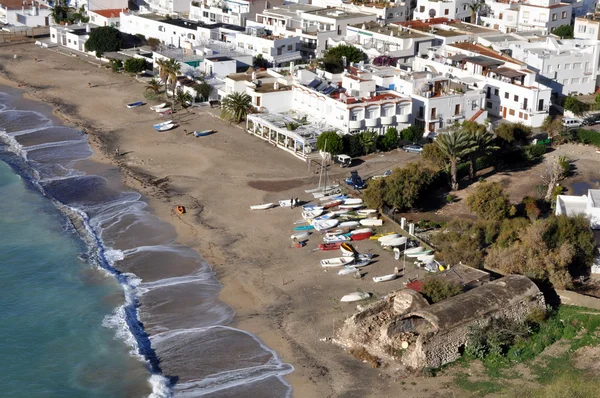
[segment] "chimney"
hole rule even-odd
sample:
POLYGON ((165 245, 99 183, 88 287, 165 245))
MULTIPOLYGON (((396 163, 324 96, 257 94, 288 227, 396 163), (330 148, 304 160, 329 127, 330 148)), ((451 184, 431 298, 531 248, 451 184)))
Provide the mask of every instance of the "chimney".
POLYGON ((279 90, 279 83, 280 82, 276 81, 274 83, 274 90, 277 90, 275 91, 279 90))
POLYGON ((86 24, 86 33, 90 33, 91 31, 89 24, 90 23, 86 24))
POLYGON ((252 81, 255 81, 256 79, 256 72, 252 72, 252 81))

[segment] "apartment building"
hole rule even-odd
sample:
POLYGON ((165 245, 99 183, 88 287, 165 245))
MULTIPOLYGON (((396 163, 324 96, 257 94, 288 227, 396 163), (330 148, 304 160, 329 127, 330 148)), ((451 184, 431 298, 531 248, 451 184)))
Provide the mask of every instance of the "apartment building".
POLYGON ((352 45, 362 50, 372 59, 384 56, 402 60, 405 63, 419 54, 421 55, 426 54, 428 50, 432 45, 435 39, 433 35, 410 30, 401 26, 393 24, 389 24, 385 25, 377 22, 371 22, 347 27, 347 36, 337 39, 330 39, 329 42, 333 47, 340 44, 352 45))
POLYGON ((374 15, 377 20, 386 23, 399 22, 406 21, 411 19, 411 1, 405 0, 392 0, 384 2, 373 0, 368 1, 356 0, 312 0, 310 4, 324 8, 337 8, 352 12, 368 13, 374 15))
MULTIPOLYGON (((190 0, 133 0, 139 7, 140 11, 147 11, 165 15, 175 14, 180 15, 189 12, 190 4, 190 0)), ((127 8, 127 1, 125 1, 125 5, 116 7, 114 6, 105 8, 127 8)), ((125 0, 107 0, 114 2, 122 2, 125 0)))
POLYGON ((434 37, 432 46, 439 46, 456 42, 475 40, 480 37, 484 37, 497 34, 497 30, 481 26, 463 22, 459 20, 453 20, 442 17, 440 18, 432 18, 425 21, 417 20, 409 21, 395 24, 401 26, 408 30, 419 33, 423 33, 434 37))
POLYGON ((558 0, 529 0, 525 3, 519 4, 518 26, 519 30, 543 30, 547 33, 551 33, 556 28, 562 25, 571 25, 572 4, 568 3, 563 3, 558 0))
POLYGON ((287 78, 280 74, 275 70, 261 71, 257 72, 251 68, 243 73, 236 73, 230 74, 224 78, 224 84, 218 91, 219 99, 222 99, 228 95, 235 92, 240 92, 248 94, 252 99, 252 105, 258 110, 268 111, 270 113, 275 113, 288 112, 292 107, 292 91, 291 78, 287 78))
POLYGON ((432 49, 427 58, 416 57, 413 66, 415 71, 435 71, 449 77, 459 79, 471 87, 484 90, 486 98, 484 108, 490 116, 503 119, 512 122, 520 122, 533 127, 540 127, 549 112, 550 101, 552 90, 536 81, 537 73, 529 69, 526 64, 507 55, 488 48, 479 44, 465 42, 447 45, 437 49, 432 49))
POLYGON ((283 0, 203 0, 199 1, 191 1, 189 11, 189 19, 202 22, 208 24, 221 23, 237 25, 245 27, 247 21, 251 21, 255 20, 257 14, 266 9, 283 4, 283 0))
POLYGON ((574 29, 574 37, 577 39, 581 39, 600 40, 600 14, 594 13, 585 17, 581 17, 575 18, 574 29))
POLYGON ((418 20, 428 20, 432 18, 438 18, 442 17, 450 19, 455 19, 467 22, 477 23, 473 19, 473 13, 469 5, 473 2, 470 0, 417 0, 416 6, 413 12, 413 19, 418 20))
POLYGON ((451 79, 441 74, 430 71, 421 71, 417 72, 401 72, 396 74, 394 80, 394 89, 401 94, 408 96, 412 99, 412 124, 422 127, 425 132, 424 137, 434 137, 440 131, 456 122, 462 122, 466 120, 470 120, 483 123, 487 117, 487 111, 485 111, 485 93, 483 89, 469 87, 469 85, 458 80, 451 79))
POLYGON ((253 57, 260 55, 268 62, 274 66, 282 65, 302 58, 300 50, 300 37, 295 36, 291 37, 286 37, 282 35, 277 35, 261 27, 248 26, 244 33, 240 32, 236 33, 233 40, 238 50, 245 50, 252 53, 253 57))

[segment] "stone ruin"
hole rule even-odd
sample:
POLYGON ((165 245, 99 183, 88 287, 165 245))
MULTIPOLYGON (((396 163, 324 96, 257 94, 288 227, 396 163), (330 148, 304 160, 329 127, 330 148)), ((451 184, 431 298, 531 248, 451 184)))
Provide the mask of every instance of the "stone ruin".
POLYGON ((417 370, 426 367, 436 368, 459 358, 467 342, 469 328, 473 326, 485 326, 493 318, 506 318, 522 322, 534 308, 546 309, 543 295, 534 283, 525 276, 510 275, 437 303, 431 305, 417 292, 411 289, 403 289, 389 294, 385 299, 364 307, 358 306, 358 312, 346 320, 335 336, 334 342, 348 348, 364 348, 371 354, 385 361, 400 361, 409 368, 417 370))

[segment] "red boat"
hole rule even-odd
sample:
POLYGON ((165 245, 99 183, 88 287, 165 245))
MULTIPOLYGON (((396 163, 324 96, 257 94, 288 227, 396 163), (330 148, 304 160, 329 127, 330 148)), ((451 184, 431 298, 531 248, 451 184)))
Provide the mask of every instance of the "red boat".
POLYGON ((329 243, 319 244, 318 248, 323 251, 335 250, 339 249, 342 243, 343 242, 337 242, 335 243, 329 243))
POLYGON ((331 201, 324 204, 323 203, 323 208, 326 209, 332 208, 337 206, 343 203, 343 201, 341 200, 334 200, 336 201, 331 201))
POLYGON ((352 241, 364 240, 369 238, 369 237, 373 235, 373 233, 371 232, 366 232, 364 233, 352 234, 350 237, 352 241))

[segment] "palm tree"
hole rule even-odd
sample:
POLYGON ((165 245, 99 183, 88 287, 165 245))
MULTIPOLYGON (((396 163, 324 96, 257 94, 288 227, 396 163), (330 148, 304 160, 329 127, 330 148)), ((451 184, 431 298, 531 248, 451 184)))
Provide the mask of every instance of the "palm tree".
POLYGON ((167 65, 168 79, 173 85, 173 96, 174 98, 176 94, 175 92, 177 80, 177 78, 181 71, 181 66, 177 60, 173 59, 169 59, 167 62, 168 67, 167 65))
POLYGON ((467 155, 471 144, 468 134, 466 134, 464 130, 457 129, 446 133, 442 133, 437 136, 435 141, 444 157, 445 157, 450 166, 451 180, 451 190, 458 190, 457 169, 458 162, 466 155, 467 155))
POLYGON ((192 87, 196 92, 199 97, 203 100, 208 101, 213 90, 213 86, 203 80, 198 83, 194 84, 192 87))
POLYGON ((161 86, 160 83, 154 78, 150 80, 146 86, 146 91, 151 91, 158 95, 161 86))
POLYGON ((169 65, 167 61, 169 61, 166 59, 159 59, 155 62, 159 68, 159 76, 160 80, 164 83, 165 87, 165 95, 167 95, 168 91, 169 69, 169 65))
POLYGON ((365 131, 360 134, 359 139, 360 137, 360 142, 363 149, 365 155, 371 152, 372 152, 373 148, 375 144, 376 140, 374 132, 369 131, 365 131))
POLYGON ((470 160, 469 179, 474 180, 476 176, 476 162, 479 157, 490 154, 490 153, 499 148, 494 145, 495 137, 487 131, 486 126, 472 121, 466 121, 462 123, 462 129, 468 136, 471 142, 471 146, 469 149, 468 153, 470 160))
POLYGON ((466 5, 470 8, 472 14, 471 17, 471 23, 476 24, 478 23, 478 14, 480 10, 484 7, 485 3, 484 1, 480 0, 474 0, 470 3, 466 5))
POLYGON ((66 0, 57 0, 52 8, 51 12, 52 18, 56 24, 60 24, 60 22, 65 20, 68 18, 68 14, 72 9, 67 4, 66 0))
POLYGON ((246 118, 247 114, 252 110, 252 99, 248 94, 239 92, 234 92, 225 97, 222 102, 222 108, 221 117, 225 120, 232 122, 239 123, 246 118))
POLYGON ((178 88, 174 96, 174 99, 181 104, 182 108, 187 108, 188 101, 190 103, 191 103, 193 99, 190 93, 185 91, 180 88, 178 88))

